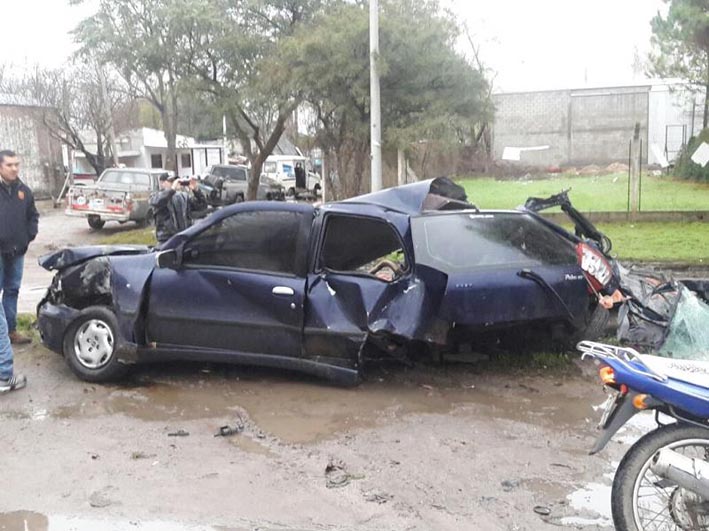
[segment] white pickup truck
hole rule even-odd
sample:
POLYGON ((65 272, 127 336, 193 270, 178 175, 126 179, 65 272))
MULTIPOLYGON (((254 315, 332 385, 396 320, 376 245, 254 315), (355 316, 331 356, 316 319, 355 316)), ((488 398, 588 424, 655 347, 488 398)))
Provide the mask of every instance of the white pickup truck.
POLYGON ((121 223, 132 221, 145 225, 152 223, 153 215, 149 205, 149 199, 151 194, 159 189, 159 176, 168 174, 167 170, 143 168, 111 168, 105 170, 93 185, 75 185, 70 188, 67 194, 65 213, 68 215, 86 217, 90 227, 97 230, 102 228, 106 221, 117 221, 121 223))

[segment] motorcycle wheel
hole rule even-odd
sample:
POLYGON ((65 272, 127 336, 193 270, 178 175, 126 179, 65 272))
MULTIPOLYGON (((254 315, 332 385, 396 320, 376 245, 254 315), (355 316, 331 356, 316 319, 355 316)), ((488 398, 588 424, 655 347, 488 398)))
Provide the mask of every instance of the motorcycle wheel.
POLYGON ((626 454, 617 469, 612 488, 611 506, 614 524, 618 531, 646 531, 660 529, 687 531, 691 530, 702 531, 709 530, 709 512, 706 507, 706 503, 699 502, 684 489, 655 475, 650 469, 652 458, 660 449, 668 448, 690 457, 709 460, 709 430, 683 423, 678 423, 662 427, 647 434, 637 441, 626 454))

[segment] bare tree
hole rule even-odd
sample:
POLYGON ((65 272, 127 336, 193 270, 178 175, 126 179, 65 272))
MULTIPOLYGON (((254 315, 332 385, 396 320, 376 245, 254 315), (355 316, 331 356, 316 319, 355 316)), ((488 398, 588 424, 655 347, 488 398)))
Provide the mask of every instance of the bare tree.
POLYGON ((4 79, 1 83, 2 91, 26 95, 38 108, 37 118, 53 137, 75 150, 81 152, 98 175, 110 164, 113 154, 109 140, 111 128, 117 116, 122 116, 123 125, 128 125, 124 110, 129 103, 125 91, 118 87, 114 79, 107 79, 104 91, 101 86, 101 73, 98 68, 85 65, 72 65, 57 69, 48 69, 37 67, 29 73, 18 79, 4 79))

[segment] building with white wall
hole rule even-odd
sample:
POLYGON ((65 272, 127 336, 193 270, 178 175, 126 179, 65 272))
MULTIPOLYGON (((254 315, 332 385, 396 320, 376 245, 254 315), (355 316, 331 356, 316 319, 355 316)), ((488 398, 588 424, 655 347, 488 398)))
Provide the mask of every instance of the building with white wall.
MULTIPOLYGON (((127 167, 158 168, 164 168, 167 164, 167 141, 163 131, 144 127, 120 133, 116 137, 116 144, 119 164, 123 164, 127 167)), ((177 174, 184 177, 203 174, 209 166, 226 162, 225 151, 223 145, 215 143, 203 144, 196 142, 194 138, 182 135, 177 135, 177 147, 176 162, 177 174)), ((93 170, 81 152, 74 152, 74 176, 80 178, 95 178, 93 170)), ((95 147, 95 139, 93 146, 90 141, 86 145, 89 150, 95 147)))

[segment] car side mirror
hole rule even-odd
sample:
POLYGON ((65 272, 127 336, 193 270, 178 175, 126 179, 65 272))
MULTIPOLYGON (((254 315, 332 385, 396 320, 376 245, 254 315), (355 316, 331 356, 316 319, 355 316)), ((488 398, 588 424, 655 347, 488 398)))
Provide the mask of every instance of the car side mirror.
POLYGON ((157 253, 156 260, 156 264, 158 268, 177 269, 181 266, 181 258, 178 254, 176 249, 171 249, 169 250, 161 251, 157 253))

